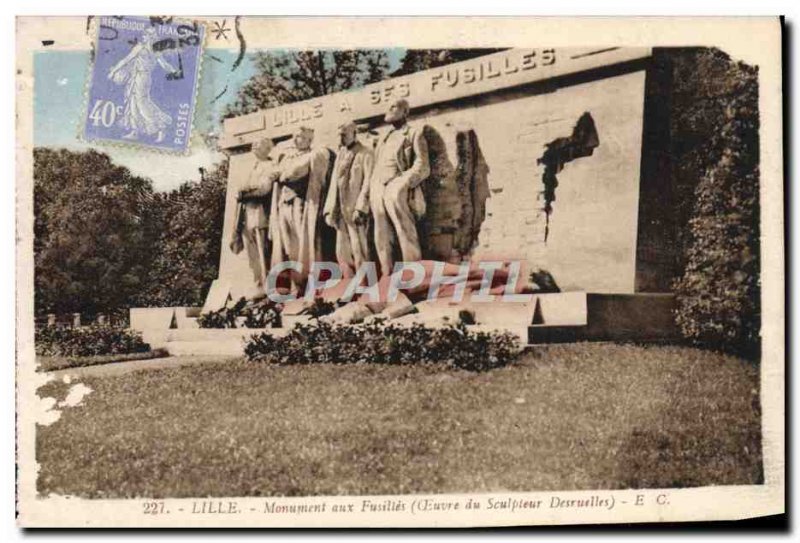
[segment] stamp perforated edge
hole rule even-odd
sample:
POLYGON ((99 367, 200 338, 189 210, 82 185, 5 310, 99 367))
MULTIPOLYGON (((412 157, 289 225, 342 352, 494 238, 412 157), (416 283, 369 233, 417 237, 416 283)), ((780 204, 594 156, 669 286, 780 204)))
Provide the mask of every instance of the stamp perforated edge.
MULTIPOLYGON (((85 132, 86 119, 89 114, 89 103, 91 92, 92 82, 97 54, 99 35, 99 16, 90 16, 88 35, 92 36, 90 51, 91 56, 85 79, 81 115, 77 124, 77 141, 89 145, 96 145, 100 147, 113 147, 122 149, 143 150, 159 154, 173 156, 190 156, 193 144, 198 141, 195 132, 195 120, 200 83, 202 78, 203 58, 208 37, 208 29, 206 23, 198 20, 179 18, 171 18, 172 23, 194 24, 203 27, 202 39, 199 44, 199 48, 194 87, 192 95, 192 112, 189 122, 189 133, 185 149, 172 149, 140 143, 130 142, 122 142, 118 140, 99 138, 87 138, 85 132)), ((129 17, 144 18, 149 18, 145 15, 133 15, 129 17)))

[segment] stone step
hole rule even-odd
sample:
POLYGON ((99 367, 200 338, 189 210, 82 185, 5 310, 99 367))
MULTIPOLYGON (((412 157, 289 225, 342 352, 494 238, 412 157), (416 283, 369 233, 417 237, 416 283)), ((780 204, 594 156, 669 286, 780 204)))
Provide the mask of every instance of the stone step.
POLYGON ((526 340, 528 345, 533 345, 557 343, 565 343, 589 340, 586 325, 570 326, 560 326, 534 325, 527 327, 526 333, 526 340))
MULTIPOLYGON (((655 341, 672 340, 678 337, 673 315, 675 302, 672 294, 602 294, 575 292, 537 295, 525 302, 468 303, 462 304, 440 301, 417 304, 419 312, 389 321, 399 325, 410 325, 418 322, 433 327, 457 323, 459 310, 474 311, 477 324, 467 326, 470 331, 507 331, 518 337, 521 344, 526 345, 581 341, 655 341)), ((289 333, 296 323, 306 323, 312 321, 311 317, 294 315, 283 317, 283 327, 263 329, 202 329, 198 328, 146 329, 142 331, 144 340, 154 348, 166 348, 171 355, 184 354, 241 355, 247 338, 265 331, 279 338, 289 333)))
MULTIPOLYGON (((458 322, 459 311, 465 310, 473 313, 478 324, 487 325, 525 325, 529 324, 572 325, 585 324, 587 319, 586 292, 566 292, 559 293, 531 295, 526 301, 506 301, 478 302, 468 301, 456 302, 445 299, 421 302, 415 305, 417 311, 414 316, 409 315, 393 321, 399 324, 418 322, 435 325, 447 322, 458 322)), ((171 308, 131 308, 131 328, 143 332, 149 332, 153 330, 200 330, 198 322, 200 308, 184 307, 171 308)), ((282 317, 283 327, 293 328, 296 323, 306 324, 314 321, 310 316, 284 313, 282 317)))
POLYGON ((198 328, 196 329, 178 329, 156 330, 150 329, 142 331, 143 340, 153 348, 168 348, 168 344, 175 342, 237 342, 242 343, 251 336, 267 330, 274 335, 280 336, 288 333, 289 329, 285 328, 257 329, 204 329, 198 328))
POLYGON ((548 325, 547 323, 528 327, 527 342, 532 345, 539 344, 584 341, 670 341, 678 339, 680 335, 674 320, 675 296, 668 293, 638 293, 636 294, 588 294, 586 299, 587 303, 587 321, 585 325, 548 325))
POLYGON ((141 331, 147 329, 167 329, 172 327, 181 328, 191 328, 198 327, 197 322, 197 318, 200 314, 201 307, 165 307, 163 308, 131 308, 129 313, 130 317, 130 325, 132 329, 141 331))
POLYGON ((176 316, 176 323, 178 329, 198 329, 200 328, 197 317, 187 317, 181 318, 176 316))
POLYGON ((281 315, 282 327, 290 330, 297 324, 307 324, 311 323, 314 319, 310 316, 306 315, 281 315))
POLYGON ((566 325, 584 325, 587 321, 587 292, 565 292, 563 293, 536 294, 529 301, 521 302, 513 301, 509 302, 505 301, 487 303, 469 302, 466 306, 475 313, 476 323, 484 325, 501 324, 529 325, 538 320, 540 324, 555 326, 566 325))
POLYGON ((532 324, 539 324, 551 326, 578 326, 587 324, 587 292, 568 292, 564 293, 538 294, 531 296, 525 301, 499 301, 485 302, 469 301, 457 302, 444 299, 420 302, 415 305, 417 312, 389 321, 400 325, 416 323, 434 326, 459 322, 459 315, 462 310, 473 313, 477 325, 522 329, 532 324))

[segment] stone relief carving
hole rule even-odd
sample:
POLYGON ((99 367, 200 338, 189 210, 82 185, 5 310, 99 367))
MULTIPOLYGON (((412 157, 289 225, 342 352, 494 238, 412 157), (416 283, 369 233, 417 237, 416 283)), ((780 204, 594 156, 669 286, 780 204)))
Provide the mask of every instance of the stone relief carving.
POLYGON ((489 168, 481 151, 477 134, 472 130, 458 132, 456 140, 458 163, 456 179, 461 200, 461 217, 459 221, 454 242, 455 249, 462 258, 468 257, 472 250, 477 245, 479 233, 486 216, 486 202, 490 194, 488 180, 489 168))
POLYGON ((276 168, 276 164, 270 156, 274 146, 271 140, 264 138, 252 148, 256 160, 238 194, 233 234, 230 244, 231 251, 236 255, 246 248, 250 267, 253 273, 256 288, 261 292, 265 287, 269 265, 266 258, 271 251, 268 238, 269 220, 269 205, 273 184, 279 174, 276 168))
POLYGON ((557 138, 545 145, 545 152, 536 162, 545 166, 542 178, 542 182, 544 186, 543 193, 545 204, 543 209, 546 215, 546 223, 544 241, 547 241, 549 234, 549 221, 552 210, 552 204, 556 199, 555 190, 558 185, 557 174, 561 172, 566 164, 576 159, 593 155, 595 148, 599 146, 599 139, 593 118, 589 112, 584 112, 578 120, 572 131, 571 135, 557 138))
MULTIPOLYGON (((318 148, 312 147, 314 131, 306 127, 299 127, 295 132, 294 143, 281 158, 278 165, 279 174, 276 179, 276 186, 272 193, 269 233, 272 244, 272 266, 288 260, 299 262, 307 274, 311 262, 323 260, 321 213, 331 171, 331 152, 327 147, 318 148)), ((298 288, 304 284, 304 274, 292 274, 292 283, 298 288)))
POLYGON ((428 146, 423 131, 408 124, 410 106, 404 98, 392 103, 384 119, 391 126, 378 140, 373 171, 369 187, 370 206, 374 223, 374 239, 381 275, 391 275, 398 250, 402 261, 419 261, 422 257, 417 221, 426 215, 426 203, 420 186, 431 174, 428 146))
POLYGON ((336 230, 335 252, 337 261, 344 275, 351 276, 366 261, 371 261, 369 237, 369 185, 374 159, 372 149, 358 141, 356 123, 350 122, 339 126, 340 145, 333 168, 332 178, 325 201, 323 216, 326 223, 336 230))
POLYGON ((448 143, 431 125, 413 126, 408 123, 409 104, 403 99, 393 102, 384 119, 390 126, 377 132, 349 121, 339 126, 337 151, 314 142, 314 130, 303 126, 297 128, 291 141, 275 146, 271 140, 265 140, 252 147, 257 162, 239 194, 240 205, 231 249, 237 253, 247 248, 257 286, 263 291, 267 268, 289 260, 302 263, 304 273, 285 272, 279 277, 279 288, 303 289, 311 261, 337 261, 345 277, 351 276, 364 261, 375 262, 380 275, 390 274, 395 261, 428 261, 458 262, 468 259, 476 243, 485 215, 489 168, 482 154, 476 133, 470 129, 455 133, 455 141, 448 143), (447 146, 455 144, 457 164, 452 164, 447 146), (260 209, 258 217, 251 207, 260 209))

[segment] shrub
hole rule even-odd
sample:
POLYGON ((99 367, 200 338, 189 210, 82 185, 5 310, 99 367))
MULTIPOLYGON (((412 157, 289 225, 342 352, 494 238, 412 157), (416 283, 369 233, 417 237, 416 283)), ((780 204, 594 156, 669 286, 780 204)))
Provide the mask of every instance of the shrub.
POLYGON ((140 333, 119 327, 94 325, 86 327, 75 328, 51 326, 38 328, 35 333, 35 350, 37 355, 44 356, 91 356, 115 354, 141 353, 150 351, 150 345, 144 342, 140 333))
POLYGON ((324 299, 317 297, 314 300, 312 305, 306 309, 303 313, 308 315, 315 319, 318 319, 323 316, 333 313, 336 308, 336 304, 332 302, 326 301, 324 299))
POLYGON ((698 187, 698 213, 690 222, 693 242, 689 249, 685 274, 676 282, 677 306, 676 321, 685 337, 695 343, 717 349, 736 352, 754 358, 758 356, 760 340, 760 297, 758 222, 757 203, 758 193, 756 172, 737 172, 736 157, 727 153, 718 166, 707 175, 698 187))
POLYGON ((275 337, 267 332, 252 337, 245 346, 245 354, 249 360, 280 364, 303 364, 326 363, 338 364, 365 363, 402 365, 413 364, 439 364, 472 371, 484 371, 506 365, 515 360, 521 351, 516 337, 509 333, 469 331, 464 324, 433 329, 417 323, 407 328, 377 320, 369 324, 341 326, 323 322, 307 325, 299 324, 284 337, 275 337))
POLYGON ((200 328, 215 328, 219 329, 226 328, 265 328, 270 325, 281 326, 281 318, 279 308, 275 303, 266 298, 256 302, 248 302, 245 298, 241 298, 232 306, 223 308, 219 310, 206 313, 200 316, 197 321, 200 328))

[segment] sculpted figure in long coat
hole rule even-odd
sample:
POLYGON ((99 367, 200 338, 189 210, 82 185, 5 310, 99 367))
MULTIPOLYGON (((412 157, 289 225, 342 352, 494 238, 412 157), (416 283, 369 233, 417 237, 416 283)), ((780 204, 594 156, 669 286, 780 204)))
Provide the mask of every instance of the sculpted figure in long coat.
POLYGON ((272 267, 288 259, 300 263, 303 271, 292 280, 296 283, 301 283, 308 274, 312 261, 321 260, 321 250, 318 229, 329 172, 331 152, 325 148, 313 149, 312 145, 314 132, 310 128, 300 127, 295 132, 293 139, 294 144, 282 157, 279 163, 277 183, 272 195, 270 222, 270 236, 272 243, 272 267))
POLYGON ((370 206, 375 223, 375 244, 382 276, 391 274, 394 265, 393 254, 398 245, 404 261, 419 261, 422 257, 420 242, 416 222, 425 215, 426 207, 421 185, 431 174, 428 145, 422 130, 415 129, 407 123, 410 108, 407 100, 401 99, 393 103, 385 116, 385 121, 391 125, 380 139, 375 154, 375 161, 369 187, 370 206))
POLYGON ((232 252, 237 254, 246 248, 250 267, 253 273, 256 289, 263 294, 269 269, 269 246, 268 239, 269 213, 273 184, 279 174, 270 155, 274 145, 270 139, 266 138, 253 146, 253 153, 256 159, 243 185, 239 188, 233 235, 230 244, 232 252))
POLYGON ((339 127, 340 144, 333 170, 333 175, 326 199, 323 215, 325 222, 336 230, 336 257, 344 277, 351 277, 362 263, 370 260, 368 237, 369 206, 368 197, 369 180, 373 167, 373 154, 370 149, 358 141, 356 123, 349 122, 339 127))

